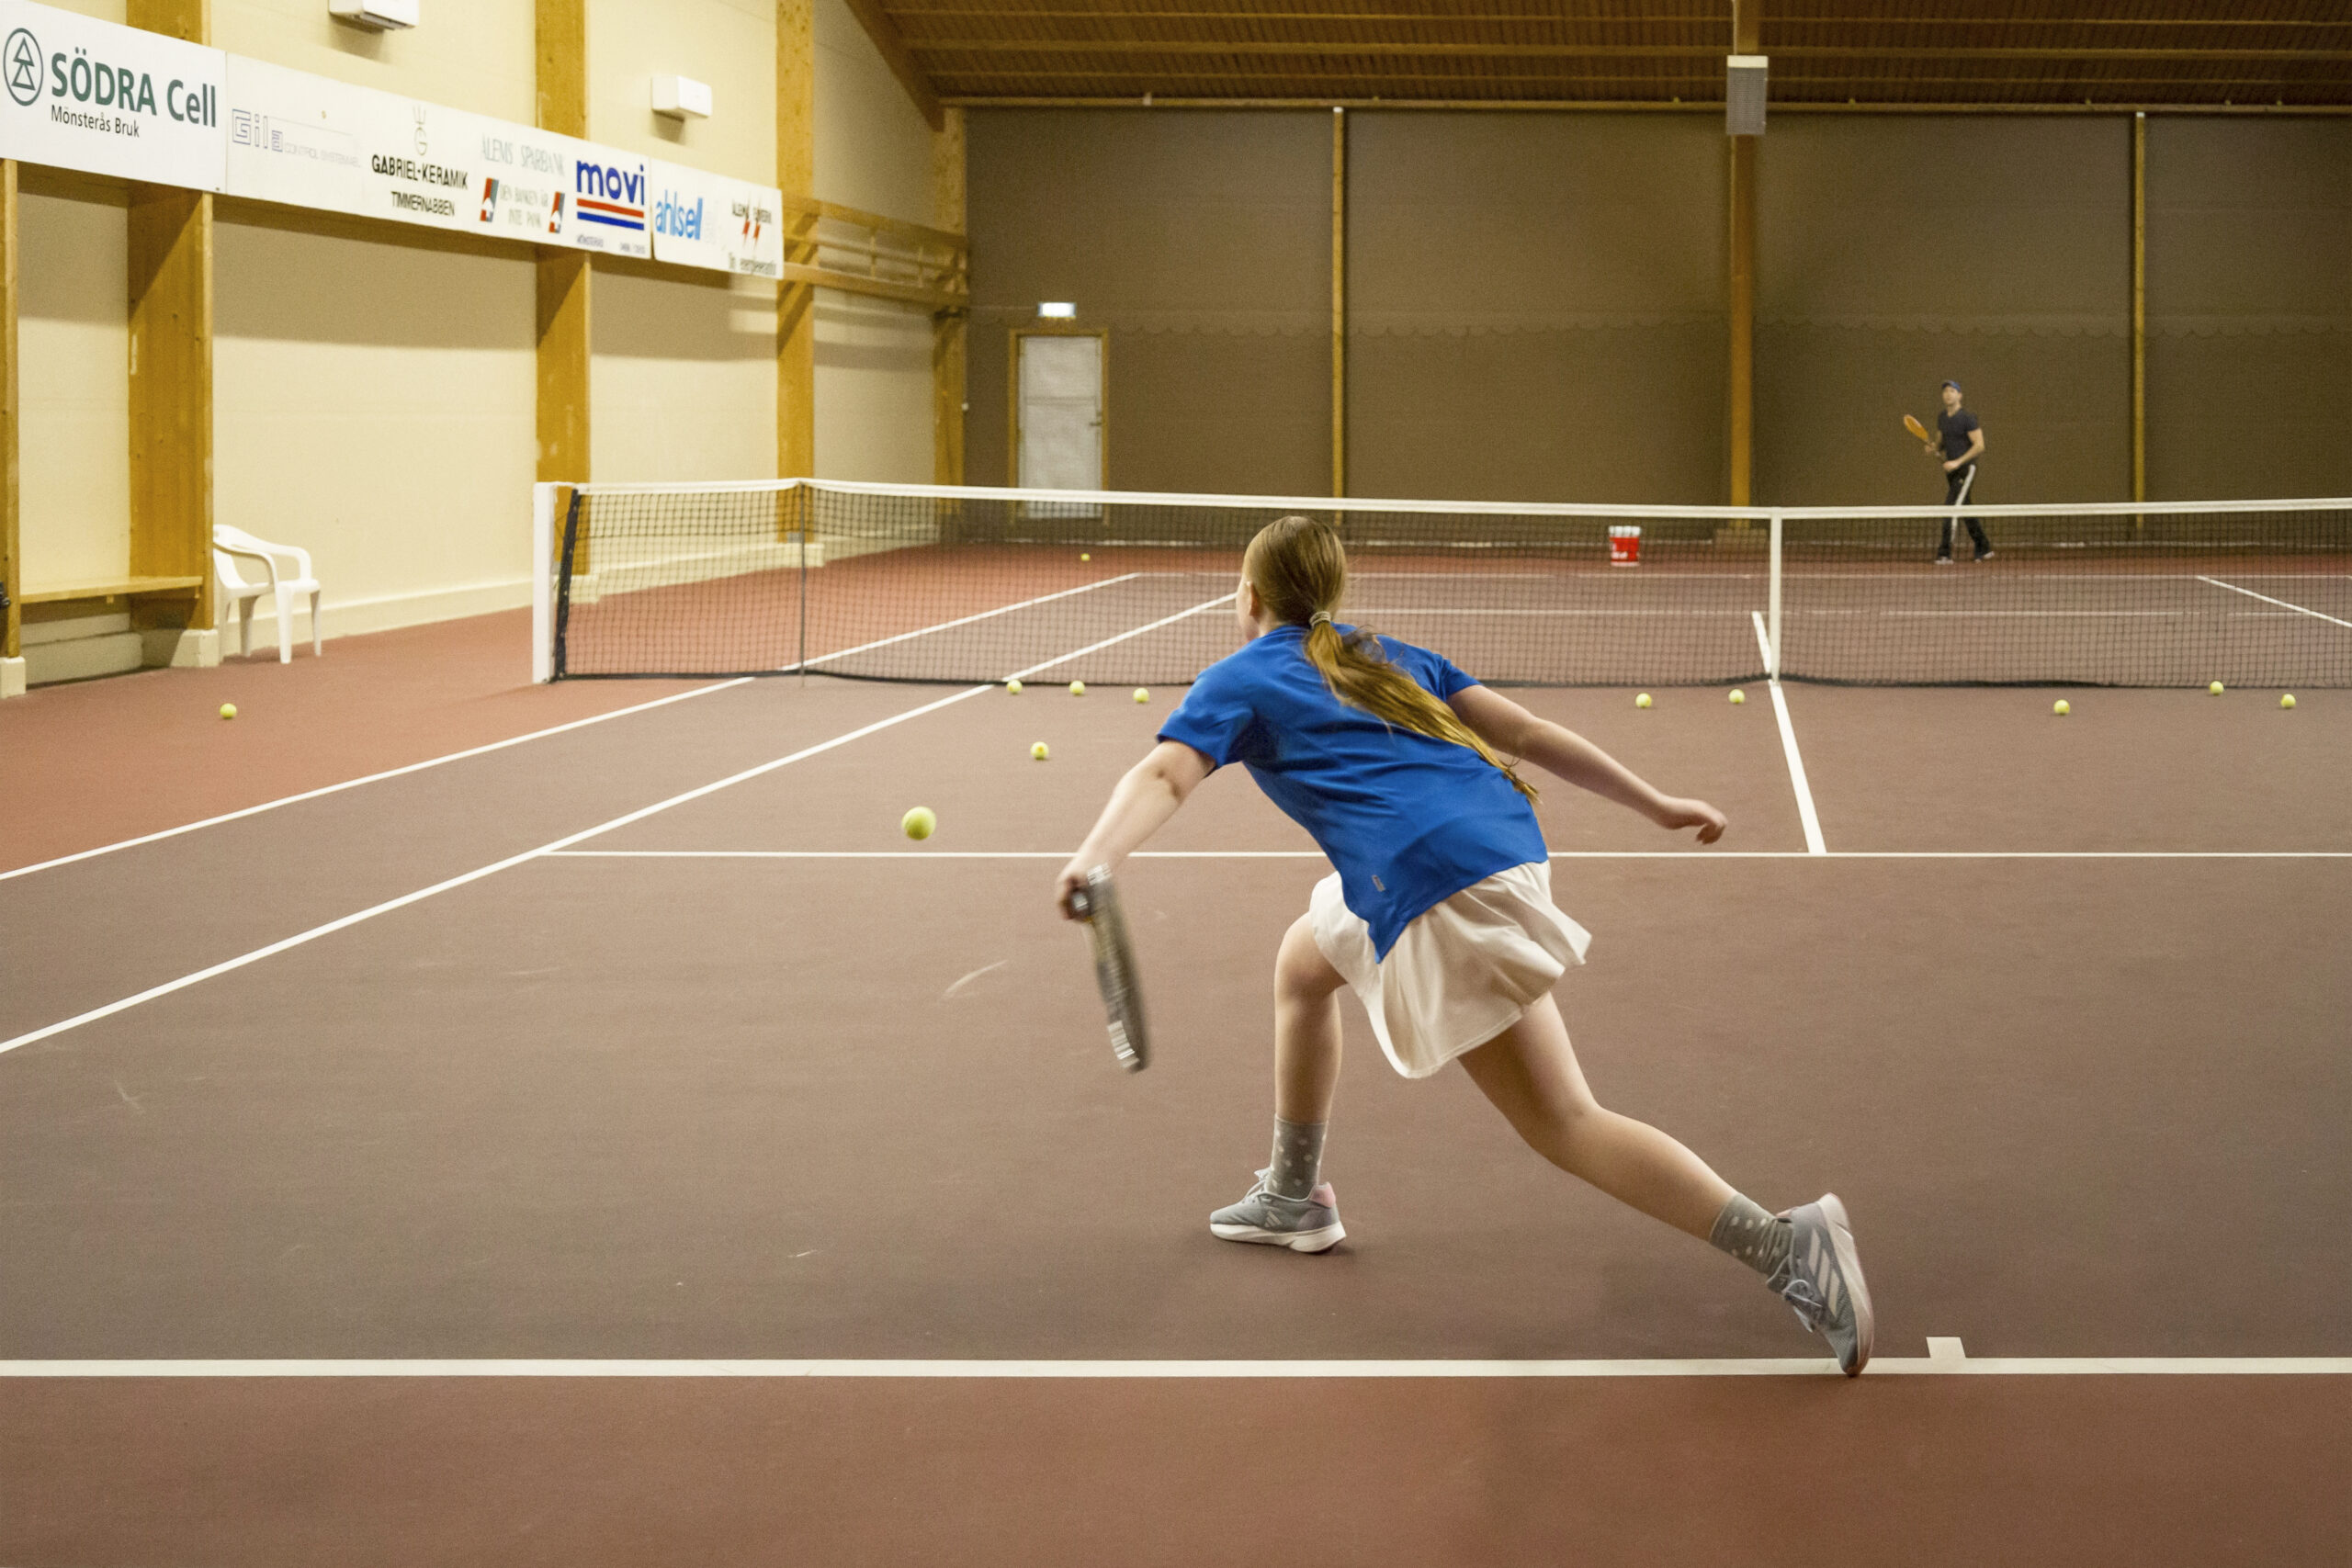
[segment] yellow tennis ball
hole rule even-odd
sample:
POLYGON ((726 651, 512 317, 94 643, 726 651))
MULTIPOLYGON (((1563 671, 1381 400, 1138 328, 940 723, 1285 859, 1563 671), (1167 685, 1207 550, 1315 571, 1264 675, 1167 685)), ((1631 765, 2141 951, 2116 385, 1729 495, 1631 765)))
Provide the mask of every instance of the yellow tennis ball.
POLYGON ((2296 698, 2290 694, 2282 694, 2279 702, 2279 706, 2283 709, 2292 709, 2296 705, 2296 698))
POLYGON ((1043 761, 1049 758, 1049 748, 1046 742, 1039 741, 1033 744, 1029 750, 1033 760, 1043 761))
POLYGON ((2215 695, 2222 695, 2224 692, 2223 682, 2217 681, 2211 682, 2208 689, 2210 694, 2215 695))
POLYGON ((1649 694, 1644 693, 1637 695, 1635 702, 1636 707, 1640 709, 1649 709, 1653 705, 1653 699, 1649 694))
POLYGON ((1729 693, 1728 701, 1734 705, 1743 705, 1746 700, 1744 690, 1735 689, 1729 693))
POLYGON ((1081 553, 1080 558, 1082 562, 1091 562, 1091 553, 1081 553))
POLYGON ((1083 681, 1074 681, 1070 682, 1069 690, 1073 696, 1084 696, 1086 690, 1083 681))
POLYGON ((2063 698, 2054 703, 2052 711, 2054 715, 2062 716, 2068 715, 2071 711, 2069 703, 2063 698))
POLYGON ((228 720, 234 719, 237 716, 238 711, 234 704, 222 704, 219 710, 219 715, 221 719, 228 720))
POLYGON ((935 814, 930 807, 918 807, 909 810, 902 818, 901 829, 908 838, 918 840, 925 840, 933 834, 937 825, 935 814))
POLYGON ((1008 694, 1016 695, 1021 694, 1023 689, 1023 682, 1017 678, 1008 679, 1005 684, 1005 689, 1008 694))
POLYGON ((1149 702, 1149 694, 1148 689, 1137 687, 1133 694, 1133 700, 1138 704, 1144 704, 1149 702))

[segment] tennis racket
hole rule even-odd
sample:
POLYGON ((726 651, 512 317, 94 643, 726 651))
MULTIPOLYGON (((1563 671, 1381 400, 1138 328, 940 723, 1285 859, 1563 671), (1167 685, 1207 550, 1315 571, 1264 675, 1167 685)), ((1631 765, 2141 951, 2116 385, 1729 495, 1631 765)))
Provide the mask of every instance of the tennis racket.
POLYGON ((1932 445, 1932 439, 1924 424, 1914 416, 1905 413, 1903 422, 1909 433, 1926 444, 1932 445))
POLYGON ((1148 1045, 1133 949, 1120 902, 1108 867, 1096 866, 1089 871, 1086 885, 1069 894, 1070 913, 1088 927, 1091 941, 1098 983, 1106 1010, 1108 1032, 1115 1061, 1127 1071, 1140 1071, 1148 1066, 1148 1045))

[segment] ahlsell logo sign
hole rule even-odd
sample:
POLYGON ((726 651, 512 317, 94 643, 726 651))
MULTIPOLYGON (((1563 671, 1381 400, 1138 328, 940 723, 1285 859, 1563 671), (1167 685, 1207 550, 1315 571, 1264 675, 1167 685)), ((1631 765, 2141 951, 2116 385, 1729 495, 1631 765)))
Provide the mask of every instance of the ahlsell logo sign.
POLYGON ((0 0, 0 76, 8 96, 0 108, 0 157, 156 183, 218 191, 221 188, 227 150, 220 113, 225 57, 218 51, 17 0, 0 0))

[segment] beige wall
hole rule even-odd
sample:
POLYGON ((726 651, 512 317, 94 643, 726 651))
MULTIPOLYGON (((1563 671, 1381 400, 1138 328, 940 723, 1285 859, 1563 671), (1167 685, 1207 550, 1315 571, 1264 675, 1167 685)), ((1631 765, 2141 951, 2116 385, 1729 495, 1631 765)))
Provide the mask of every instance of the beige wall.
POLYGON ((127 247, 124 208, 100 201, 26 195, 21 197, 19 352, 21 542, 28 591, 122 576, 129 570, 129 400, 127 247))
POLYGON ((931 335, 930 316, 922 310, 820 289, 817 309, 816 472, 820 478, 925 484, 933 479, 931 335))
POLYGON ((933 222, 930 129, 842 0, 818 0, 815 20, 817 50, 815 94, 815 195, 826 200, 919 223, 933 222))
POLYGON ((534 271, 529 262, 295 233, 222 221, 216 230, 216 515, 220 521, 310 549, 326 593, 326 629, 334 636, 527 604, 529 491, 534 476, 534 271))
POLYGON ((56 8, 121 25, 125 23, 127 7, 125 0, 41 0, 56 8))
POLYGON ((773 285, 714 275, 693 281, 609 270, 597 273, 594 283, 591 460, 594 478, 611 482, 762 479, 775 472, 775 303, 773 285))
MULTIPOLYGON (((334 21, 323 0, 212 0, 214 47, 277 64, 528 125, 535 120, 535 0, 424 0, 423 25, 413 30, 374 32, 334 21)), ((639 0, 652 9, 658 0, 639 0)))
POLYGON ((689 166, 766 184, 774 181, 776 140, 775 115, 775 0, 646 0, 628 5, 606 1, 588 7, 589 139, 689 166), (687 75, 713 87, 714 113, 708 119, 684 122, 652 113, 650 81, 668 73, 687 75))

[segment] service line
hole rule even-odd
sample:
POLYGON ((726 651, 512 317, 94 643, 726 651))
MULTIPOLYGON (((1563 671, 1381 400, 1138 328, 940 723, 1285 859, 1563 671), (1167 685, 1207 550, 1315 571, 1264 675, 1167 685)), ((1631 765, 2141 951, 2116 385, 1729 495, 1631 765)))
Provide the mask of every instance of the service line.
MULTIPOLYGON (((0 1055, 60 1035, 381 916, 582 842, 896 726, 997 689, 994 683, 975 685, 611 819, 542 845, 340 918, 58 1022, 0 1042, 0 1055)), ((1232 599, 1230 592, 1014 673, 1011 678, 1022 678, 1151 631, 1232 599)))

